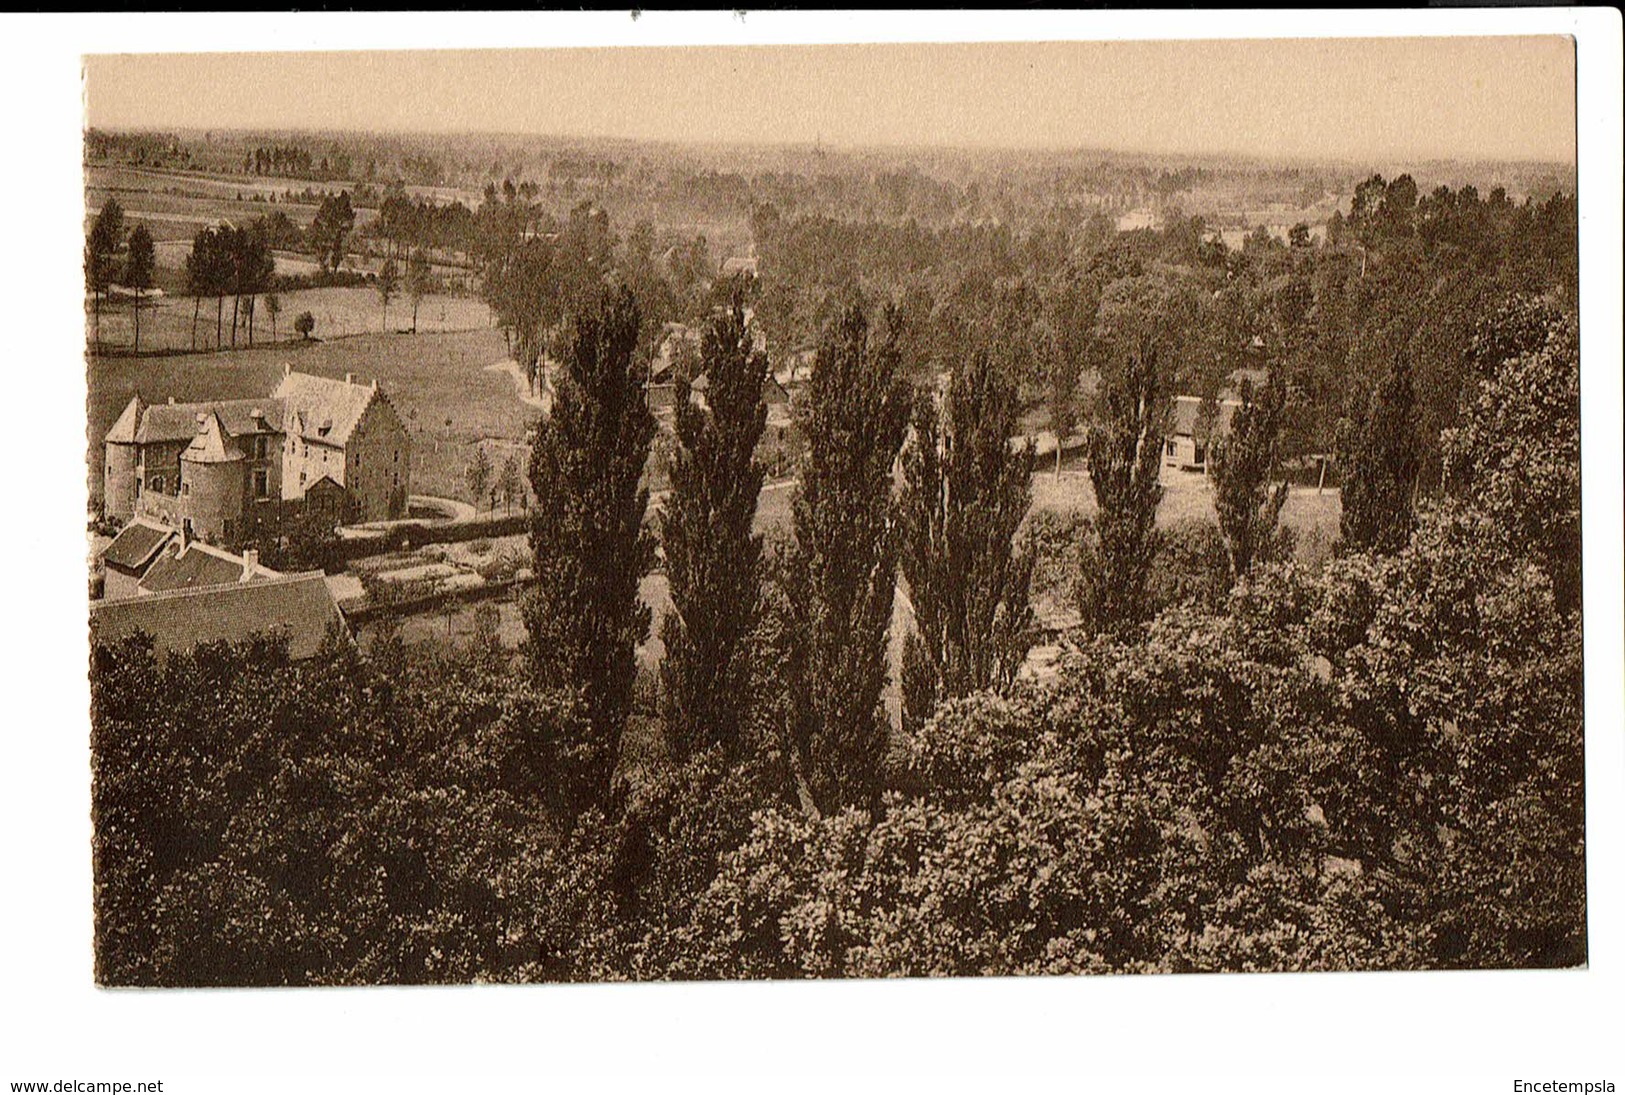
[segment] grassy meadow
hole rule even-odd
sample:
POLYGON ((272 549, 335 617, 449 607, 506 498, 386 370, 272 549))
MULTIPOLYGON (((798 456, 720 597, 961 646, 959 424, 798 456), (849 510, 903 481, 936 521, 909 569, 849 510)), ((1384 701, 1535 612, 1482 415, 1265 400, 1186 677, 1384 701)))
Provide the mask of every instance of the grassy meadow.
POLYGON ((289 342, 216 353, 131 357, 96 356, 88 367, 88 418, 91 482, 99 485, 103 458, 102 439, 132 395, 138 393, 149 402, 267 397, 274 389, 286 362, 301 371, 337 378, 350 371, 368 382, 376 375, 413 437, 412 492, 461 498, 467 493, 462 481, 471 445, 484 437, 522 438, 537 413, 520 402, 508 375, 485 370, 484 366, 506 356, 501 332, 487 329, 400 335, 364 335, 329 341, 289 342))

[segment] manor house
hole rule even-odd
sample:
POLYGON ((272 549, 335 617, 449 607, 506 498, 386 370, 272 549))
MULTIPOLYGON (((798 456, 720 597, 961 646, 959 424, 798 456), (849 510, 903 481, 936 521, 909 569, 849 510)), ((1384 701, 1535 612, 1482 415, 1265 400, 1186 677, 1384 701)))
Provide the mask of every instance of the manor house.
POLYGON ((361 523, 405 517, 410 486, 411 441, 402 420, 376 380, 363 385, 350 373, 341 381, 293 371, 285 365, 282 380, 267 398, 149 405, 137 393, 106 435, 103 504, 106 516, 124 523, 139 517, 179 530, 201 541, 231 548, 300 513, 318 513, 338 523, 361 523))

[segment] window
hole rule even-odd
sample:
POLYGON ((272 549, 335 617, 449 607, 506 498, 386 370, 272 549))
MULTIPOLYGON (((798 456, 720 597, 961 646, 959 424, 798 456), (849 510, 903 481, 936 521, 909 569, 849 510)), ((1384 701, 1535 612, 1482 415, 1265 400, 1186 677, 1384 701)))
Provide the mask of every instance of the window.
POLYGON ((305 484, 307 479, 307 474, 305 471, 301 470, 299 477, 299 481, 302 488, 305 484))
POLYGON ((1174 440, 1170 439, 1166 443, 1165 452, 1168 457, 1174 457, 1176 454, 1176 444, 1174 440))
POLYGON ((267 469, 256 469, 253 473, 253 483, 255 498, 264 499, 269 495, 268 473, 267 469))
POLYGON ((148 484, 149 489, 160 493, 164 493, 166 488, 166 481, 164 475, 160 474, 151 477, 148 484))
POLYGON ((254 440, 254 455, 255 459, 262 460, 266 459, 268 454, 268 438, 264 435, 257 435, 254 440))
POLYGON ((181 486, 181 496, 189 496, 190 492, 190 482, 186 481, 182 481, 181 486))

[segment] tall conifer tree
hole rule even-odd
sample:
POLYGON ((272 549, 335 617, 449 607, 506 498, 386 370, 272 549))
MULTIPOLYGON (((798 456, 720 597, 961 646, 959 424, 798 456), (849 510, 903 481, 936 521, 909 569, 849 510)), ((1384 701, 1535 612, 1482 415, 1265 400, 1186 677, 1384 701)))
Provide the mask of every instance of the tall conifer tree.
POLYGON ((652 613, 639 598, 639 583, 653 566, 654 540, 643 524, 649 493, 640 481, 655 425, 643 399, 634 357, 640 314, 629 292, 622 289, 576 320, 551 413, 539 425, 528 472, 536 502, 529 527, 535 581, 523 604, 530 661, 540 685, 576 691, 582 700, 587 727, 569 775, 571 800, 582 807, 607 795, 621 733, 630 711, 637 645, 647 637, 652 613))
POLYGON ((1019 406, 1014 379, 993 364, 987 352, 977 352, 954 373, 940 409, 931 395, 917 401, 912 438, 905 450, 901 566, 913 607, 916 627, 905 647, 903 702, 904 726, 918 727, 930 716, 939 698, 962 696, 978 689, 1009 684, 1024 655, 1031 619, 1028 594, 1034 558, 1015 548, 1014 538, 1031 504, 1032 447, 1011 445, 1019 429, 1019 406))
POLYGON ((906 428, 910 402, 895 342, 897 323, 886 321, 884 333, 872 337, 862 304, 850 304, 820 337, 805 423, 808 452, 794 509, 795 544, 786 581, 799 651, 794 660, 796 711, 793 733, 814 805, 823 810, 874 805, 882 788, 887 728, 879 697, 886 679, 887 636, 895 592, 898 518, 892 496, 892 472, 906 428))
POLYGON ((680 374, 676 384, 676 453, 661 531, 673 607, 661 630, 666 652, 662 667, 667 740, 679 759, 715 745, 737 756, 750 689, 749 640, 759 610, 762 555, 761 538, 751 532, 765 469, 754 457, 767 420, 761 391, 769 370, 766 355, 755 349, 738 294, 729 308, 711 319, 703 334, 701 352, 704 403, 692 398, 689 377, 680 374))
POLYGON ((1402 353, 1395 357, 1393 368, 1372 393, 1363 418, 1344 430, 1341 456, 1344 464, 1341 525, 1343 544, 1346 549, 1391 554, 1405 546, 1415 525, 1414 495, 1421 466, 1416 400, 1408 356, 1402 353))

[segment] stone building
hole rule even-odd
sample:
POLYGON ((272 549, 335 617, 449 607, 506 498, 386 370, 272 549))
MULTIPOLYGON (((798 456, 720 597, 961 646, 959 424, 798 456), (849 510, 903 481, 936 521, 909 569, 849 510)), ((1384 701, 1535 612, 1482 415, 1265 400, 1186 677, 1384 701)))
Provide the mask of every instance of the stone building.
POLYGON ((275 392, 263 399, 154 404, 134 395, 105 437, 104 514, 123 523, 142 517, 207 543, 233 547, 299 514, 308 499, 318 499, 336 522, 365 522, 405 516, 410 485, 410 438, 396 411, 376 383, 358 384, 352 374, 341 381, 286 370, 275 392))

